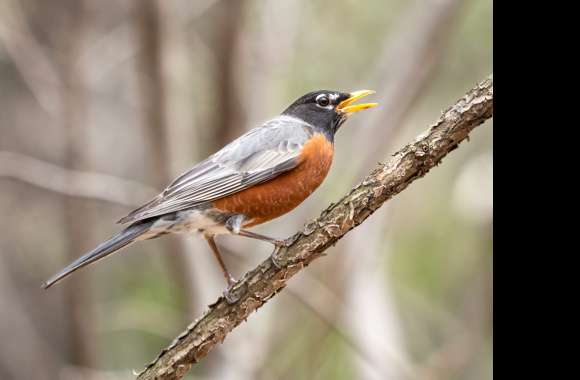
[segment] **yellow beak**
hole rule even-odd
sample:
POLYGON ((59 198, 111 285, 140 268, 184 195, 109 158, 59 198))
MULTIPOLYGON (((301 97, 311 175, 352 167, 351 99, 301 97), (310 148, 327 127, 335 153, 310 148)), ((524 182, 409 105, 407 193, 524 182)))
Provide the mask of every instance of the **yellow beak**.
POLYGON ((351 114, 358 111, 374 107, 378 105, 378 103, 373 103, 351 104, 356 101, 371 94, 375 94, 375 91, 369 90, 362 90, 356 91, 351 93, 349 98, 345 100, 338 104, 336 108, 337 111, 348 114, 351 114))

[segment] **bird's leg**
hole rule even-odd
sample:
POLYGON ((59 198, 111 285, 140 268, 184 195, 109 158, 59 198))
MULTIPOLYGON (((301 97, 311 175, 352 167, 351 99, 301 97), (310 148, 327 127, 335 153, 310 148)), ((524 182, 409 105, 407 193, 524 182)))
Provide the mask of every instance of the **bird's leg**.
POLYGON ((245 230, 240 230, 238 235, 250 238, 268 242, 274 245, 275 247, 270 257, 273 264, 276 268, 280 269, 284 266, 280 263, 277 255, 281 247, 286 246, 286 242, 283 240, 276 239, 249 231, 245 230))
POLYGON ((240 231, 239 229, 238 235, 254 239, 268 242, 276 246, 276 247, 280 247, 285 245, 285 241, 273 238, 246 230, 241 229, 240 231))
POLYGON ((214 239, 212 235, 204 235, 205 238, 219 264, 225 278, 227 282, 228 287, 233 286, 236 282, 236 281, 227 269, 216 244, 214 239))
POLYGON ((240 299, 241 295, 236 293, 232 291, 237 282, 227 269, 219 251, 212 235, 204 235, 204 236, 216 258, 221 268, 228 285, 227 289, 224 292, 224 296, 227 302, 230 304, 236 303, 240 299))
POLYGON ((284 246, 284 240, 280 240, 276 239, 266 236, 258 234, 257 233, 242 229, 242 224, 244 221, 244 215, 238 214, 229 218, 226 222, 226 227, 232 234, 251 238, 249 239, 253 239, 265 241, 278 247, 284 246))
POLYGON ((244 215, 238 214, 233 216, 232 216, 226 221, 225 226, 231 233, 237 235, 254 239, 268 242, 276 246, 284 246, 285 242, 281 240, 276 239, 249 231, 241 228, 244 219, 244 215))
POLYGON ((280 248, 286 245, 286 241, 273 238, 263 235, 246 230, 242 229, 241 227, 244 219, 243 215, 238 214, 231 217, 227 220, 225 225, 228 230, 234 234, 237 235, 271 243, 275 246, 274 250, 271 256, 272 263, 279 269, 282 267, 279 263, 278 259, 276 255, 280 248))

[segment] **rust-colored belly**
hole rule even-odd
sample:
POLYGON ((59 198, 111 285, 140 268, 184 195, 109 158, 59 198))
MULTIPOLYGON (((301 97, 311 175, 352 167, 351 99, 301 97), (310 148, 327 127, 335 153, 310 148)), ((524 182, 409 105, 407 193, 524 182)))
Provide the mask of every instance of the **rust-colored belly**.
POLYGON ((215 208, 223 211, 244 214, 248 219, 244 224, 244 228, 260 224, 280 216, 292 210, 305 200, 322 182, 326 176, 331 166, 333 155, 333 145, 321 134, 316 134, 304 145, 299 159, 300 163, 296 168, 275 178, 274 179, 213 202, 215 208))

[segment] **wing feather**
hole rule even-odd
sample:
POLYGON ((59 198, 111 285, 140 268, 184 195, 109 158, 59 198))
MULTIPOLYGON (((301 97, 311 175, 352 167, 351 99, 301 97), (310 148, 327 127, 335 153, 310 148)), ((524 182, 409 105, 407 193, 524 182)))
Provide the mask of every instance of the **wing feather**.
POLYGON ((152 200, 121 219, 120 223, 134 222, 151 217, 189 209, 208 202, 239 192, 257 184, 264 182, 296 167, 299 163, 299 157, 303 145, 313 133, 313 127, 298 119, 285 116, 280 116, 257 128, 251 130, 232 142, 210 157, 191 168, 176 179, 160 194, 152 200))

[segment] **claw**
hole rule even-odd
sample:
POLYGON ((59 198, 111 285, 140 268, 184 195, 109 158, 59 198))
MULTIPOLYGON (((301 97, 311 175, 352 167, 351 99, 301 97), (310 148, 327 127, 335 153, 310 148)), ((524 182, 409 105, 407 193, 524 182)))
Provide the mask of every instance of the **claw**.
POLYGON ((223 293, 223 295, 227 303, 230 305, 237 303, 239 301, 246 290, 244 286, 236 289, 236 286, 241 282, 236 280, 231 276, 228 281, 228 286, 223 293))
POLYGON ((274 250, 270 256, 272 263, 277 269, 281 269, 285 266, 281 263, 280 262, 277 254, 279 253, 281 247, 285 246, 285 242, 281 242, 284 244, 280 245, 277 245, 276 243, 274 250))
POLYGON ((279 249, 279 248, 287 246, 286 242, 285 240, 281 240, 275 239, 277 240, 272 241, 272 243, 275 247, 279 249))

